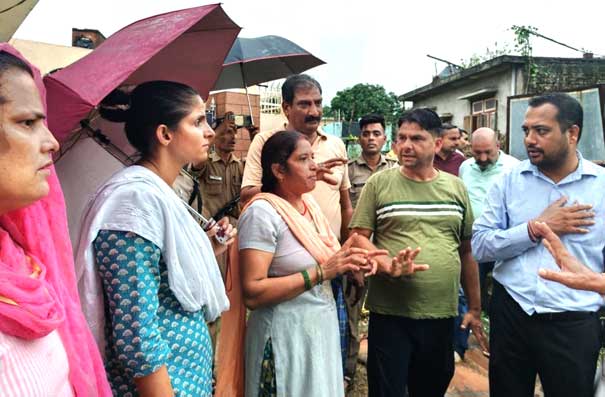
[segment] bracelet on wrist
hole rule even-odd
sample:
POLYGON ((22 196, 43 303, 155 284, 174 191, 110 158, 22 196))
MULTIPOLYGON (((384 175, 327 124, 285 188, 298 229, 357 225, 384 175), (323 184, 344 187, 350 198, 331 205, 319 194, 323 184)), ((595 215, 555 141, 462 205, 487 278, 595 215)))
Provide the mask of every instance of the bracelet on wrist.
POLYGON ((300 272, 302 275, 304 280, 304 284, 305 290, 310 290, 312 287, 311 281, 307 270, 304 270, 300 272))
POLYGON ((317 280, 317 285, 322 284, 324 280, 324 277, 323 270, 319 264, 317 266, 316 264, 317 280))

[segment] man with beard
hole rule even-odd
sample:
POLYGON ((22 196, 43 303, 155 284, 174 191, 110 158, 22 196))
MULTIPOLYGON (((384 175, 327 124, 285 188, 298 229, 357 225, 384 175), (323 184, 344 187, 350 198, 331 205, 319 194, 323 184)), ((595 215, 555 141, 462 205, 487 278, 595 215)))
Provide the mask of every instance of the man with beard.
POLYGON ((495 261, 493 294, 491 302, 490 362, 489 367, 490 391, 493 397, 507 396, 528 397, 534 395, 535 379, 538 374, 546 397, 567 396, 587 397, 593 395, 593 383, 601 336, 599 320, 596 312, 603 303, 603 298, 594 292, 578 291, 538 277, 539 268, 558 269, 548 251, 539 242, 535 228, 536 222, 544 222, 560 237, 567 249, 595 272, 603 273, 605 241, 605 170, 583 158, 577 148, 581 136, 583 116, 581 104, 567 94, 551 93, 530 99, 522 128, 525 133, 525 144, 529 158, 513 168, 492 186, 485 201, 483 214, 474 224, 472 241, 473 253, 479 262, 495 261))
POLYGON ((352 231, 364 237, 364 249, 387 249, 392 257, 397 255, 406 257, 404 269, 399 268, 386 256, 377 257, 379 274, 370 278, 366 305, 370 311, 368 346, 368 376, 369 396, 403 396, 407 387, 410 397, 444 396, 454 372, 454 356, 452 338, 454 330, 454 320, 458 313, 458 288, 461 281, 469 302, 469 311, 465 315, 461 326, 472 329, 480 342, 484 342, 480 314, 480 299, 477 266, 471 254, 470 240, 473 217, 468 195, 462 181, 448 173, 436 170, 433 166, 433 158, 441 146, 441 121, 436 113, 429 109, 416 109, 400 117, 395 143, 401 166, 377 173, 369 178, 359 198, 351 224, 352 231))
MULTIPOLYGON (((459 174, 465 185, 468 191, 473 211, 473 215, 477 218, 483 213, 483 204, 488 191, 499 176, 519 163, 519 160, 505 153, 500 149, 500 145, 497 133, 489 128, 484 127, 476 130, 472 133, 471 142, 472 157, 464 161, 460 167, 459 174)), ((485 282, 488 274, 493 270, 494 262, 489 262, 485 263, 479 263, 479 276, 480 280, 482 308, 489 313, 486 287, 485 282)))
POLYGON ((459 168, 466 158, 457 150, 460 144, 461 134, 457 126, 450 124, 443 124, 443 128, 441 134, 442 141, 443 143, 440 150, 437 151, 434 158, 434 166, 438 169, 449 173, 458 176, 459 168))

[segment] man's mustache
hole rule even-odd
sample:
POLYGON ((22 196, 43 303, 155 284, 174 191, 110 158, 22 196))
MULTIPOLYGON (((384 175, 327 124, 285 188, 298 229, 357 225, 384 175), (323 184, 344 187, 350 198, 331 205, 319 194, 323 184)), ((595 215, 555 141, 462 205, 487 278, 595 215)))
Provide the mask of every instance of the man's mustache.
POLYGON ((304 120, 305 123, 315 122, 319 123, 321 121, 321 117, 311 116, 306 116, 304 120))
POLYGON ((536 151, 541 153, 545 153, 544 152, 543 150, 538 148, 534 146, 528 146, 527 148, 528 152, 530 150, 536 151))

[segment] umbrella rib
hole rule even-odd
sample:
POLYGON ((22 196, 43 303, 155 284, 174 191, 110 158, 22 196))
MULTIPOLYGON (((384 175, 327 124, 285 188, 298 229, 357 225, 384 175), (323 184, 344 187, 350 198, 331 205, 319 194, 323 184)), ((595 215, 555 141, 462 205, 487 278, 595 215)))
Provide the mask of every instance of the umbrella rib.
POLYGON ((274 55, 264 56, 252 58, 247 58, 244 60, 239 60, 223 64, 223 67, 233 65, 239 63, 250 63, 256 61, 274 59, 286 58, 304 56, 310 56, 319 61, 320 62, 317 66, 325 64, 325 62, 309 53, 294 53, 296 54, 274 55))

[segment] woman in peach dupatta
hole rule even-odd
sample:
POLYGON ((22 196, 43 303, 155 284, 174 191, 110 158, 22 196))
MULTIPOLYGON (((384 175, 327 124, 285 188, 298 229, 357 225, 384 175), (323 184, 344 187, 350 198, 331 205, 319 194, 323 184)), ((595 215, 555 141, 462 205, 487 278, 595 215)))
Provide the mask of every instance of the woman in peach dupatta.
POLYGON ((251 311, 249 318, 246 339, 246 396, 344 396, 337 314, 331 289, 326 281, 346 272, 370 272, 376 268, 372 256, 387 254, 383 251, 370 252, 353 246, 357 236, 352 236, 341 248, 317 204, 308 193, 315 187, 317 170, 311 146, 301 133, 284 131, 274 135, 265 143, 261 156, 263 171, 262 192, 253 198, 244 210, 239 223, 239 256, 244 302, 251 311))

